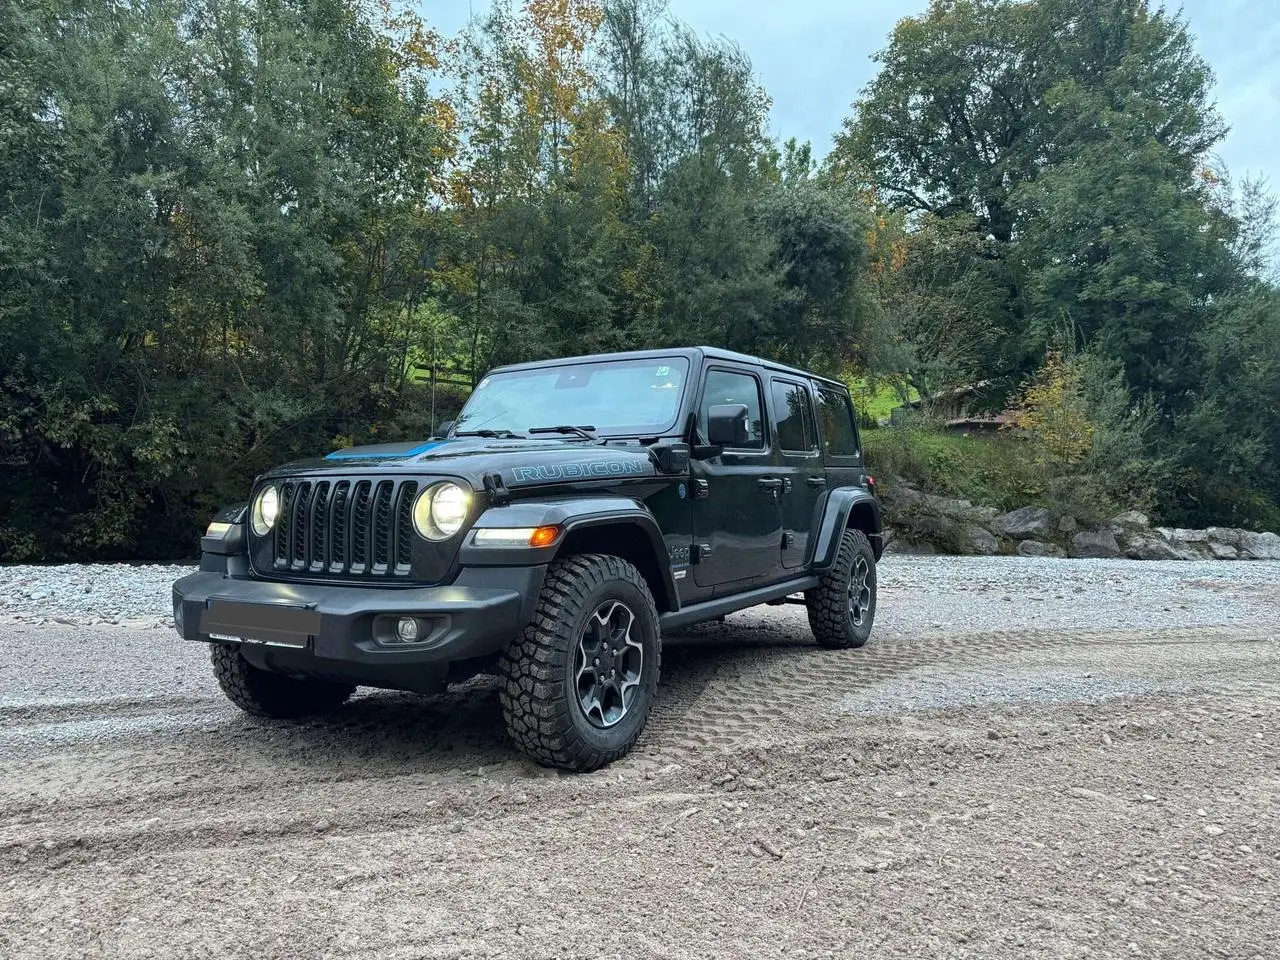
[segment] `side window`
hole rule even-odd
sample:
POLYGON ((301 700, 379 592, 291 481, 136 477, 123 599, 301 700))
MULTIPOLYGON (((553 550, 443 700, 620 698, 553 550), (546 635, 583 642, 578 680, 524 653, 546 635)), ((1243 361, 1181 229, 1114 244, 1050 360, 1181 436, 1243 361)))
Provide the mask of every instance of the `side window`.
POLYGON ((860 453, 851 402, 847 394, 832 389, 818 388, 819 413, 825 454, 829 456, 856 456, 860 453))
POLYGON ((784 452, 809 454, 817 451, 818 445, 811 402, 808 391, 805 387, 794 382, 772 379, 771 384, 773 411, 776 421, 776 434, 779 446, 784 452))
POLYGON ((748 409, 748 443, 742 449, 764 450, 765 446, 764 433, 763 405, 758 381, 755 377, 745 374, 713 369, 708 374, 703 396, 699 411, 699 430, 704 439, 707 435, 708 410, 713 406, 723 404, 745 404, 748 409))

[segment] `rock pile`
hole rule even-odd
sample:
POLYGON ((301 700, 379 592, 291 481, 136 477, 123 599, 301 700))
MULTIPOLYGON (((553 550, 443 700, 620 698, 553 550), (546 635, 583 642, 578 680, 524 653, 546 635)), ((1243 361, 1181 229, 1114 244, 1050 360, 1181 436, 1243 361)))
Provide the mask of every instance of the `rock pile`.
POLYGON ((1136 511, 1124 512, 1105 524, 1082 524, 1077 518, 1067 515, 1055 516, 1045 508, 1030 506, 1004 513, 966 500, 932 495, 901 481, 888 485, 883 495, 887 549, 892 552, 949 553, 976 555, 1017 554, 1030 557, 1127 558, 1142 560, 1280 560, 1280 534, 1214 527, 1198 530, 1153 526, 1148 516, 1136 511))

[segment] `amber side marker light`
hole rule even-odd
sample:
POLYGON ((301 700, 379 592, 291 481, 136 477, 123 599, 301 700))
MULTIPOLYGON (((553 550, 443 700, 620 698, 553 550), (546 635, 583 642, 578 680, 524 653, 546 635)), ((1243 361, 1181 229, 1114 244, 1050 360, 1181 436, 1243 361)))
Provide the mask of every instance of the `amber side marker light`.
POLYGON ((555 525, 517 528, 485 528, 475 530, 474 542, 478 546, 519 546, 544 547, 553 544, 559 536, 561 531, 560 527, 555 525))

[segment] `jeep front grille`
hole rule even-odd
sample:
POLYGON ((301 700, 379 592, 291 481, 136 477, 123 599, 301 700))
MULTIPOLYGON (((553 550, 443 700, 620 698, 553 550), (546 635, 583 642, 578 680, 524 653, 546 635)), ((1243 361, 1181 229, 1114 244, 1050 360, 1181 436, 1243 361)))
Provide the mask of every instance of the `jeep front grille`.
POLYGON ((272 568, 276 571, 306 575, 407 577, 411 574, 414 540, 412 509, 420 484, 414 480, 381 479, 373 480, 288 480, 280 486, 280 512, 272 538, 272 568))

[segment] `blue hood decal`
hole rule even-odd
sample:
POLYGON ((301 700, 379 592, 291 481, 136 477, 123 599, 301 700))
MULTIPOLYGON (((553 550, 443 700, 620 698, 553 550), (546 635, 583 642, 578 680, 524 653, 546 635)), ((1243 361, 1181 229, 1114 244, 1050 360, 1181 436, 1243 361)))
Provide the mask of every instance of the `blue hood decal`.
POLYGON ((421 455, 450 441, 444 440, 437 440, 414 446, 399 444, 391 444, 375 446, 367 446, 332 452, 324 458, 328 460, 376 460, 405 459, 421 455))

